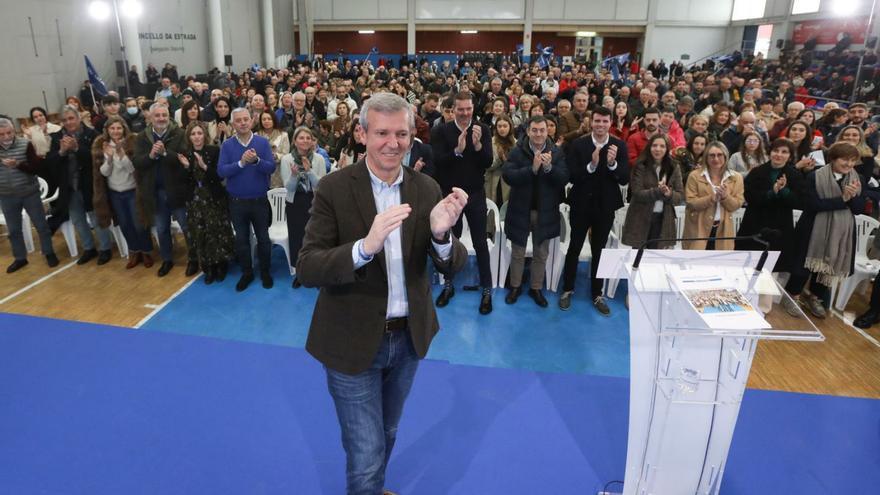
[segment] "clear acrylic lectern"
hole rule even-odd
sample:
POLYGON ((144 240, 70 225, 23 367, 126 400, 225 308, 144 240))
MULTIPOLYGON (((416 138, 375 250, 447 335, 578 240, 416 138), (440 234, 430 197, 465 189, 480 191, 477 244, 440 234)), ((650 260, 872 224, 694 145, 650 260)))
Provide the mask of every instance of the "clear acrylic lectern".
POLYGON ((602 255, 598 277, 628 279, 631 351, 629 428, 624 495, 718 495, 735 426, 758 339, 821 341, 825 337, 800 310, 798 316, 791 316, 783 307, 783 299, 791 299, 770 273, 779 253, 772 252, 762 272, 755 271, 761 251, 719 251, 645 250, 638 269, 632 267, 637 251, 633 249, 604 249, 602 255), (711 284, 689 286, 693 281, 711 284))

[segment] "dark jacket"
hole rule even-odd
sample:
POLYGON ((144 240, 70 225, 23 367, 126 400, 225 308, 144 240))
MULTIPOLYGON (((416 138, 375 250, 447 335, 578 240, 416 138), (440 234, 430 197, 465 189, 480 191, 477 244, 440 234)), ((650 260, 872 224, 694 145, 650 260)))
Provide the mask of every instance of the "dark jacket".
POLYGON ((133 162, 136 172, 137 187, 140 192, 142 202, 140 206, 145 220, 151 223, 146 226, 151 226, 156 209, 157 173, 161 174, 160 180, 167 194, 168 207, 172 209, 184 208, 188 199, 190 199, 192 190, 189 186, 189 182, 186 171, 178 160, 177 154, 182 152, 184 148, 184 131, 171 121, 163 140, 167 154, 154 160, 149 157, 150 151, 154 143, 153 128, 149 126, 136 136, 133 162))
POLYGON ((485 171, 491 166, 493 159, 492 134, 488 127, 474 120, 467 131, 466 145, 461 157, 455 155, 454 150, 458 142, 458 138, 461 133, 454 120, 435 127, 432 131, 431 144, 437 171, 436 178, 444 193, 450 192, 453 187, 459 187, 469 193, 483 191, 485 171), (482 131, 480 152, 475 150, 472 139, 473 126, 481 125, 482 131))
MULTIPOLYGON (((781 236, 771 239, 769 249, 782 252, 773 271, 779 272, 790 272, 792 268, 791 259, 794 234, 794 225, 792 210, 803 208, 804 183, 803 175, 790 164, 783 167, 782 172, 786 177, 786 187, 778 193, 772 192, 775 181, 770 178, 774 171, 769 161, 749 172, 744 181, 744 196, 747 204, 737 236, 751 236, 759 233, 765 228, 780 230, 781 236)), ((750 240, 739 240, 735 242, 736 250, 764 250, 763 244, 750 240)))
POLYGON ((119 113, 124 119, 131 132, 135 134, 142 132, 146 127, 145 116, 144 118, 143 112, 139 110, 135 115, 131 115, 126 112, 119 113))
MULTIPOLYGON (((373 260, 355 271, 351 252, 356 241, 366 237, 377 213, 369 173, 363 159, 356 164, 325 176, 316 190, 296 269, 298 278, 306 287, 319 287, 320 291, 313 312, 306 350, 328 368, 347 374, 357 374, 369 368, 380 346, 384 333, 388 292, 388 282, 384 252, 377 253, 373 260)), ((430 212, 442 198, 439 186, 427 176, 403 166, 403 181, 400 187, 400 202, 409 204, 413 210, 401 226, 401 243, 409 311, 409 330, 414 348, 419 357, 424 357, 439 326, 432 299, 429 271, 426 267, 429 257, 439 272, 449 274, 459 271, 467 260, 466 248, 454 237, 450 259, 445 262, 438 258, 431 243, 430 212)))
MULTIPOLYGON (((849 209, 853 215, 853 223, 855 224, 855 215, 863 214, 866 198, 863 190, 860 195, 853 198, 848 202, 844 202, 841 197, 830 199, 820 199, 816 189, 816 175, 815 171, 808 175, 803 187, 803 212, 794 230, 791 259, 792 270, 803 269, 811 235, 817 213, 821 211, 829 211, 843 209, 849 209)), ((852 237, 853 248, 851 252, 856 253, 857 231, 854 225, 852 237)), ((849 274, 853 273, 855 255, 851 258, 849 274)), ((863 177, 860 182, 865 183, 863 177)))
POLYGON ((590 133, 573 142, 568 150, 566 162, 569 174, 569 180, 573 185, 567 197, 567 201, 571 208, 580 212, 609 217, 613 216, 615 211, 623 206, 623 198, 619 187, 628 183, 630 171, 627 147, 624 142, 610 135, 608 143, 600 152, 599 161, 595 172, 589 174, 587 169, 595 147, 590 133), (608 145, 617 145, 616 167, 613 171, 608 169, 607 156, 608 145))
MULTIPOLYGON (((62 217, 67 216, 71 194, 73 190, 70 185, 70 175, 68 165, 68 156, 60 156, 60 144, 64 133, 63 129, 50 135, 51 139, 50 149, 46 157, 46 178, 51 190, 59 188, 59 198, 51 204, 53 216, 62 217)), ((82 124, 78 140, 78 149, 74 152, 77 161, 78 177, 77 189, 82 193, 85 211, 93 211, 93 203, 92 144, 98 136, 97 132, 82 124)))
POLYGON ((195 169, 198 165, 193 152, 189 151, 183 154, 188 158, 191 167, 185 168, 188 181, 188 188, 193 191, 197 188, 207 188, 213 198, 225 204, 228 200, 228 195, 221 179, 218 174, 217 169, 220 151, 219 147, 212 145, 207 145, 199 152, 207 167, 201 182, 196 178, 196 173, 195 169))
POLYGON ((533 245, 537 245, 546 240, 560 236, 560 222, 559 205, 562 200, 562 191, 569 178, 563 151, 548 139, 546 150, 550 151, 552 158, 550 171, 546 172, 541 167, 535 175, 532 166, 534 154, 527 138, 519 141, 511 151, 502 169, 503 178, 511 187, 504 228, 506 236, 517 246, 526 246, 530 231, 531 210, 536 210, 538 214, 538 221, 533 233, 533 245))
POLYGON ((425 162, 421 172, 432 177, 436 177, 436 168, 432 146, 418 141, 413 141, 413 145, 410 154, 410 160, 406 165, 413 168, 415 164, 420 158, 425 162))
MULTIPOLYGON (((669 199, 660 192, 658 178, 652 163, 638 163, 633 167, 632 176, 629 185, 632 197, 626 213, 621 240, 623 244, 638 248, 648 239, 655 201, 659 200, 663 201, 663 217, 660 238, 670 239, 676 237, 676 221, 675 206, 684 204, 684 189, 680 167, 672 163, 672 174, 665 183, 673 190, 669 199)), ((657 247, 666 248, 674 246, 675 242, 660 242, 657 247)))

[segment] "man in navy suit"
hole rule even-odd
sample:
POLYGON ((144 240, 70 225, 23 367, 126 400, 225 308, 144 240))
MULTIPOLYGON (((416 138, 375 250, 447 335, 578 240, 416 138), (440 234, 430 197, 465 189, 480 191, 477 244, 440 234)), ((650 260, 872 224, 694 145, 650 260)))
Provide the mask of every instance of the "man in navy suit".
POLYGON ((596 309, 604 316, 608 316, 610 311, 602 295, 602 280, 596 278, 601 252, 606 243, 614 221, 615 211, 624 205, 619 186, 627 184, 630 178, 627 148, 623 141, 609 134, 612 117, 611 111, 600 106, 594 110, 591 119, 591 133, 573 141, 568 151, 567 162, 572 187, 567 198, 570 205, 571 241, 565 258, 563 276, 563 292, 558 303, 562 310, 569 310, 575 285, 578 260, 588 229, 591 233, 590 242, 592 251, 591 268, 591 298, 596 309))

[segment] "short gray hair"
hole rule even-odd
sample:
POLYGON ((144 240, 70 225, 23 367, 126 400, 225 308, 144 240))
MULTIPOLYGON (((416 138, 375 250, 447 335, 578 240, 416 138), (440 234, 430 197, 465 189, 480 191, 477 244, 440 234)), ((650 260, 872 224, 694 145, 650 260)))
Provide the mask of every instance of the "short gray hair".
POLYGON ((78 119, 81 117, 80 111, 75 107, 71 105, 63 105, 60 113, 63 117, 64 114, 71 113, 75 114, 78 119))
POLYGON ((152 114, 157 108, 164 108, 170 111, 169 107, 165 104, 160 102, 157 102, 152 104, 149 108, 149 112, 152 114))
POLYGON ((243 113, 247 113, 250 117, 250 110, 244 107, 236 107, 231 111, 230 115, 230 119, 234 119, 235 118, 235 114, 245 112, 243 113))
POLYGON ((0 128, 4 128, 9 127, 13 129, 14 130, 15 128, 14 124, 10 119, 6 118, 0 118, 0 128))
POLYGON ((415 126, 414 113, 410 105, 405 99, 398 95, 391 93, 376 93, 364 102, 363 106, 360 113, 359 120, 361 126, 365 132, 368 130, 368 114, 372 111, 384 114, 395 114, 401 112, 405 112, 408 125, 410 130, 414 130, 415 126))

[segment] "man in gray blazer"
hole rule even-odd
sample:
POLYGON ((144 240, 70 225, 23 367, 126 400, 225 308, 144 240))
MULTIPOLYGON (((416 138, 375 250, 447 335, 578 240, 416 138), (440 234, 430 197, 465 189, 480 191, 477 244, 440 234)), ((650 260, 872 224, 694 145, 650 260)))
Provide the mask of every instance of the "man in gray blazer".
POLYGON ((397 426, 420 359, 424 357, 439 326, 431 297, 430 276, 426 268, 429 257, 439 272, 450 275, 462 268, 468 255, 463 245, 449 234, 467 203, 467 193, 457 188, 444 199, 434 179, 401 164, 410 146, 415 128, 413 111, 404 98, 386 92, 367 99, 359 118, 366 137, 366 157, 354 165, 326 176, 316 191, 297 266, 298 277, 304 286, 320 288, 305 349, 323 364, 327 373, 328 387, 335 404, 347 458, 347 494, 383 495, 386 466, 396 437, 397 426))

